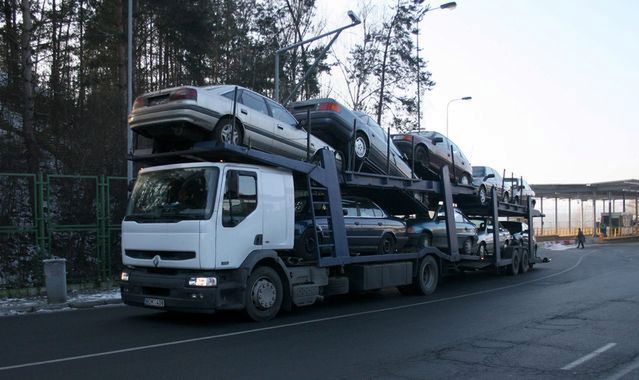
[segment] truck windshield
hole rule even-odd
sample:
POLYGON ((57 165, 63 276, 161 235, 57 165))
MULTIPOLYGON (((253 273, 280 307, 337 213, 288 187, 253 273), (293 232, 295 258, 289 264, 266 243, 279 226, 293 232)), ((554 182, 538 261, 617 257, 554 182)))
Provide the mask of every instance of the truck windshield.
POLYGON ((214 205, 214 199, 219 173, 218 168, 196 168, 164 170, 141 173, 137 179, 128 206, 125 220, 151 223, 166 222, 178 222, 182 220, 204 220, 210 218, 214 205))

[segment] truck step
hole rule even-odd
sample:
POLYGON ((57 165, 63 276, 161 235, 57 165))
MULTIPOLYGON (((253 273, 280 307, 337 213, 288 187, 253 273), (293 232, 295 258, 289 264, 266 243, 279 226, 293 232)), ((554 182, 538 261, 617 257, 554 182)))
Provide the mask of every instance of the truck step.
POLYGON ((301 284, 293 286, 293 290, 292 299, 293 303, 297 306, 303 306, 312 304, 321 297, 319 293, 319 286, 312 284, 301 284))

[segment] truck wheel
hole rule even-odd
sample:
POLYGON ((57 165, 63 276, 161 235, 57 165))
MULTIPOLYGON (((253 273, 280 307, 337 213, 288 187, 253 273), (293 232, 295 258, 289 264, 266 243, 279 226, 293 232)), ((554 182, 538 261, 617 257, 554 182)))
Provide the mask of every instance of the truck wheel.
POLYGON ((283 297, 283 289, 282 282, 278 274, 270 267, 263 266, 255 269, 248 279, 245 301, 245 311, 249 318, 255 321, 260 322, 267 321, 275 317, 281 308, 283 297))
POLYGON ((214 138, 219 141, 232 144, 239 145, 243 142, 242 135, 242 131, 240 122, 236 120, 234 127, 233 118, 229 117, 225 117, 220 119, 216 126, 214 130, 214 138))
POLYGON ((530 263, 528 251, 524 248, 522 252, 520 271, 521 274, 528 272, 528 271, 530 267, 530 263))
POLYGON ((396 244, 395 239, 392 235, 387 233, 383 235, 379 243, 377 253, 380 254, 391 254, 395 252, 395 250, 396 244))
POLYGON ((512 262, 510 266, 508 266, 508 271, 510 275, 515 276, 519 274, 521 255, 520 251, 517 249, 513 249, 512 258, 512 262))
POLYGON ((417 274, 415 286, 418 292, 424 295, 432 294, 435 290, 437 286, 439 278, 439 271, 437 263, 435 259, 431 256, 427 254, 422 260, 417 274))

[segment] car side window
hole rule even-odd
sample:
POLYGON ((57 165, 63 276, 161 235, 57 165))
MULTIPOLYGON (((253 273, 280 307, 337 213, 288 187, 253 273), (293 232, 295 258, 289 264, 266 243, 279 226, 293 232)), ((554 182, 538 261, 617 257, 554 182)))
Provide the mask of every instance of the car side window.
POLYGON ((272 117, 282 122, 293 126, 297 124, 297 120, 287 111, 283 107, 276 103, 269 100, 267 101, 272 113, 272 117))
POLYGON ((458 223, 462 223, 464 222, 464 218, 463 215, 458 212, 455 212, 455 222, 458 223))
POLYGON ((342 207, 344 211, 344 216, 347 217, 356 217, 358 216, 357 203, 353 201, 349 200, 343 200, 342 203, 342 207))
POLYGON ((258 96, 247 91, 243 91, 241 98, 241 103, 249 107, 266 115, 269 115, 269 113, 264 99, 258 96))
MULTIPOLYGON (((235 93, 235 89, 228 91, 220 95, 224 97, 227 98, 232 101, 234 100, 235 93)), ((238 102, 241 102, 241 98, 243 90, 238 88, 237 93, 237 98, 238 102)))
POLYGON ((376 213, 375 211, 377 207, 371 202, 364 200, 363 200, 359 202, 359 206, 360 216, 365 217, 377 217, 376 213))
POLYGON ((226 173, 226 180, 225 189, 222 206, 222 223, 224 227, 234 227, 239 224, 257 208, 257 177, 255 173, 245 172, 240 172, 231 170, 226 173))

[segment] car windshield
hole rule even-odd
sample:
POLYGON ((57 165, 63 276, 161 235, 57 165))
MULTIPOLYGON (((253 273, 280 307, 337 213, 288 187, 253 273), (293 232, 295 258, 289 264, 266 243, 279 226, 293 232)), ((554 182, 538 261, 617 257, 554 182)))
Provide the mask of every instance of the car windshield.
POLYGON ((196 168, 163 170, 141 173, 137 179, 129 202, 125 221, 151 222, 159 223, 164 222, 177 222, 183 220, 204 220, 209 218, 213 210, 215 189, 216 189, 219 172, 218 168, 196 168))
POLYGON ((473 167, 472 170, 472 176, 475 177, 483 177, 486 175, 486 171, 485 167, 473 167))

